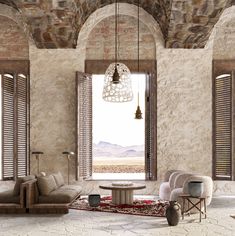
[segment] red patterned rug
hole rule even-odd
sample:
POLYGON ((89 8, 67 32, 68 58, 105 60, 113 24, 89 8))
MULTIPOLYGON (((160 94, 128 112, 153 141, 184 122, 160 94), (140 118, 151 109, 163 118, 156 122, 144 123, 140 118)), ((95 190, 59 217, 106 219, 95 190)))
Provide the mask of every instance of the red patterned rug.
POLYGON ((147 200, 135 199, 133 205, 115 205, 111 203, 112 197, 110 196, 106 197, 102 197, 101 200, 100 205, 97 207, 91 207, 89 206, 87 197, 81 197, 71 204, 69 208, 72 209, 82 210, 93 211, 108 212, 115 213, 128 214, 135 215, 148 216, 161 217, 165 217, 166 208, 169 206, 169 203, 164 201, 156 200, 147 200))

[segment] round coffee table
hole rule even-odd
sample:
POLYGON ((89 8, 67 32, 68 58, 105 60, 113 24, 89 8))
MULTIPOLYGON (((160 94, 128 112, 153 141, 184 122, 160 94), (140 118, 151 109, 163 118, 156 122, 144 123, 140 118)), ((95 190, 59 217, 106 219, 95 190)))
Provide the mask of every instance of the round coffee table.
POLYGON ((146 188, 147 187, 143 184, 141 184, 133 183, 133 184, 129 186, 119 185, 121 186, 109 184, 101 185, 99 186, 101 189, 112 190, 112 203, 116 205, 124 204, 128 204, 129 205, 133 204, 133 192, 134 190, 138 190, 146 188))

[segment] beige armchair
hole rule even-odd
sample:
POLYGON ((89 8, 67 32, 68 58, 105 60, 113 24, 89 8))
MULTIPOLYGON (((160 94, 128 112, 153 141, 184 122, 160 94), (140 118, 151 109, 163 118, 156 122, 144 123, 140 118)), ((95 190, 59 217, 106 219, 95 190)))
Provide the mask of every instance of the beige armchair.
MULTIPOLYGON (((188 194, 188 183, 191 181, 202 181, 203 183, 203 191, 202 196, 205 196, 206 198, 206 204, 207 206, 211 203, 213 190, 213 182, 210 176, 205 176, 191 174, 181 174, 180 176, 179 174, 175 182, 175 187, 171 192, 170 197, 170 201, 177 201, 182 207, 182 198, 179 196, 183 194, 188 194)), ((198 202, 197 201, 197 199, 191 198, 190 200, 194 203, 198 202)), ((196 211, 198 210, 194 209, 189 212, 193 213, 198 212, 196 211)), ((191 204, 189 204, 189 209, 191 206, 191 204)))
MULTIPOLYGON (((164 181, 160 186, 159 192, 159 196, 161 200, 170 201, 178 201, 182 206, 182 198, 179 196, 183 194, 188 194, 188 183, 191 181, 202 181, 204 184, 204 189, 203 196, 206 196, 206 205, 208 205, 211 203, 213 188, 213 182, 210 176, 203 176, 198 174, 186 172, 181 170, 170 170, 172 171, 168 171, 165 175, 164 181)), ((193 203, 194 201, 195 203, 195 199, 191 199, 193 203)), ((193 213, 193 211, 190 212, 193 213)))

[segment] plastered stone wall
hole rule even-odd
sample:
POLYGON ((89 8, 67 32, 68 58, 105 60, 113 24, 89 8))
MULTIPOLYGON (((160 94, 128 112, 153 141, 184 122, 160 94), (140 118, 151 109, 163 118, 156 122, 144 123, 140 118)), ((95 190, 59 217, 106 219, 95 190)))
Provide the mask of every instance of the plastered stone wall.
POLYGON ((162 179, 165 172, 170 169, 182 169, 188 171, 192 171, 211 176, 212 160, 212 141, 211 137, 212 131, 212 96, 211 92, 212 86, 211 82, 212 64, 212 55, 211 51, 198 49, 192 50, 180 49, 176 50, 172 49, 166 49, 159 52, 157 65, 158 71, 158 137, 158 170, 159 178, 162 179))
POLYGON ((215 26, 212 39, 213 39, 213 58, 216 59, 227 59, 225 60, 231 59, 235 59, 235 49, 234 51, 235 45, 235 6, 234 6, 225 10, 219 21, 215 26))
POLYGON ((2 17, 0 13, 0 60, 17 59, 28 59, 29 55, 29 50, 28 41, 24 33, 21 29, 14 21, 7 17, 3 16, 2 17))
MULTIPOLYGON (((96 26, 91 32, 88 39, 86 53, 86 59, 108 60, 109 59, 113 60, 115 57, 115 16, 110 17, 106 18, 98 24, 96 26)), ((137 60, 137 44, 138 40, 137 31, 138 33, 137 19, 133 17, 121 15, 118 21, 118 58, 125 60, 137 60)), ((140 22, 140 59, 156 59, 156 54, 154 37, 147 27, 147 26, 140 22)))
MULTIPOLYGON (((50 173, 52 172, 61 171, 66 178, 67 174, 67 159, 62 154, 63 151, 75 151, 75 122, 76 118, 75 105, 76 101, 75 92, 75 72, 79 70, 79 54, 74 49, 45 50, 41 50, 34 47, 30 47, 31 75, 31 86, 30 84, 31 93, 31 151, 42 151, 45 153, 40 161, 40 170, 50 173)), ((37 167, 35 157, 31 155, 31 173, 36 173, 37 167)), ((71 167, 71 179, 74 179, 75 175, 75 161, 73 158, 70 165, 71 167)))

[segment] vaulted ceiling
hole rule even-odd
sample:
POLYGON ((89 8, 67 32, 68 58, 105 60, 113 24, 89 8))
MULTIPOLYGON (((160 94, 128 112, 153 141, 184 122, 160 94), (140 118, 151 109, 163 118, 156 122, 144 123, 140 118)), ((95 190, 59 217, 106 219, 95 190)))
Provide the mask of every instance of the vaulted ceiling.
MULTIPOLYGON (((17 9, 24 15, 35 42, 38 48, 75 48, 79 32, 84 23, 91 14, 98 9, 104 6, 115 2, 115 0, 0 0, 0 3, 4 3, 17 9)), ((171 48, 203 48, 207 41, 213 28, 223 11, 228 7, 235 4, 235 0, 140 0, 142 8, 154 17, 161 29, 166 43, 166 47, 171 48)), ((137 5, 139 0, 120 0, 118 1, 137 5)))

